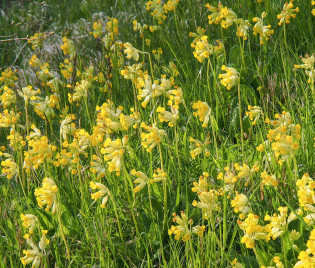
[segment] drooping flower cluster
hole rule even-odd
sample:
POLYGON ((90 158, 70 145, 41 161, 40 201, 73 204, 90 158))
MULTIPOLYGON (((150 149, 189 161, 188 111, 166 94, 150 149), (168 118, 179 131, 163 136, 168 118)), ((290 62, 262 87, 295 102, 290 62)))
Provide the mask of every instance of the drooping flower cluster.
POLYGON ((179 224, 177 225, 171 225, 171 227, 168 232, 170 236, 171 235, 173 234, 175 235, 175 239, 178 240, 182 239, 183 243, 191 239, 191 235, 193 234, 197 234, 198 236, 202 237, 205 230, 205 226, 198 226, 192 227, 193 221, 192 219, 188 220, 188 216, 183 212, 181 212, 180 216, 175 213, 173 213, 173 222, 179 224))
POLYGON ((147 132, 148 133, 144 132, 141 133, 142 145, 147 151, 147 152, 151 153, 152 149, 154 148, 161 143, 164 136, 166 136, 166 131, 158 128, 157 129, 156 124, 150 125, 149 126, 143 123, 142 122, 141 126, 143 129, 147 131, 147 132))
POLYGON ((58 205, 57 202, 57 193, 58 189, 55 183, 51 178, 45 177, 42 183, 42 187, 40 188, 35 189, 35 194, 39 207, 43 207, 46 206, 45 210, 48 212, 52 207, 52 214, 54 214, 56 210, 58 205))
POLYGON ((42 235, 40 240, 37 246, 32 239, 29 234, 24 235, 24 239, 26 240, 26 244, 32 248, 30 249, 23 250, 24 257, 21 257, 21 261, 23 265, 27 265, 28 263, 32 263, 32 268, 36 268, 40 267, 44 257, 46 247, 49 243, 49 240, 46 238, 47 230, 42 230, 42 235))
POLYGON ((305 55, 305 58, 301 57, 303 64, 299 65, 294 65, 294 68, 298 68, 305 69, 305 73, 307 74, 308 78, 308 83, 313 84, 314 84, 315 80, 315 58, 313 53, 310 57, 307 53, 307 55, 305 55))
POLYGON ((210 120, 212 115, 212 111, 208 104, 205 102, 199 101, 195 103, 193 103, 192 108, 198 110, 192 114, 194 115, 194 116, 199 118, 199 121, 202 122, 202 125, 205 129, 208 125, 209 121, 210 120))
POLYGON ((98 190, 97 192, 93 193, 91 193, 91 198, 96 201, 97 200, 100 198, 103 198, 101 204, 101 208, 105 208, 107 201, 111 194, 110 193, 109 189, 104 185, 102 183, 91 181, 90 184, 90 188, 93 190, 98 190))
POLYGON ((277 18, 281 21, 279 21, 278 25, 281 26, 281 24, 286 23, 286 24, 290 23, 290 18, 295 18, 296 16, 297 15, 293 13, 295 12, 299 12, 299 8, 297 6, 294 10, 293 7, 294 7, 293 2, 295 0, 291 0, 289 3, 285 3, 281 12, 281 14, 277 15, 277 18))
POLYGON ((210 155, 210 151, 208 147, 208 146, 211 142, 210 139, 210 135, 208 132, 208 134, 204 141, 202 142, 191 137, 190 136, 189 142, 193 144, 191 145, 192 149, 190 152, 192 158, 194 159, 199 155, 204 154, 205 157, 209 157, 210 155))
POLYGON ((269 40, 270 36, 274 34, 274 30, 271 29, 271 25, 266 26, 262 23, 265 21, 263 21, 267 14, 268 13, 264 12, 261 14, 261 18, 256 17, 252 19, 255 23, 255 24, 253 28, 253 34, 255 35, 259 35, 260 43, 262 45, 267 41, 269 40))
POLYGON ((240 228, 244 231, 244 235, 241 240, 241 242, 245 244, 247 248, 254 248, 255 246, 255 241, 258 240, 262 240, 262 239, 268 242, 270 240, 269 231, 265 226, 262 226, 258 224, 259 220, 259 216, 256 215, 250 212, 244 221, 239 221, 238 219, 238 224, 240 228))
POLYGON ((227 72, 223 74, 219 74, 219 78, 221 79, 221 84, 229 90, 235 85, 237 85, 240 81, 239 72, 234 68, 223 65, 221 68, 222 71, 226 71, 227 72))

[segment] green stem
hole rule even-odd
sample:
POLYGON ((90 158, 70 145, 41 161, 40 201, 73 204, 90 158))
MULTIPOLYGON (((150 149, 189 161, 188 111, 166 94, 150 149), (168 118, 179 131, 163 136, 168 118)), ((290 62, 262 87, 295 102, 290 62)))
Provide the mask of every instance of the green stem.
POLYGON ((241 104, 241 99, 240 88, 240 84, 238 84, 238 94, 239 110, 240 125, 241 131, 241 135, 242 151, 242 157, 244 161, 244 141, 243 128, 242 119, 241 104))
POLYGON ((66 247, 67 257, 70 262, 70 251, 68 247, 64 233, 62 227, 61 217, 60 213, 59 204, 59 198, 58 196, 58 200, 56 208, 57 212, 58 221, 61 234, 61 235, 66 247))

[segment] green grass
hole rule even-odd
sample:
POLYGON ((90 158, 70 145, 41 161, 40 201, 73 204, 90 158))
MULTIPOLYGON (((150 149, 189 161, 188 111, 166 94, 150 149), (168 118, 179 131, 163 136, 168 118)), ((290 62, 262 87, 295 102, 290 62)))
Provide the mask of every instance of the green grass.
MULTIPOLYGON (((285 267, 293 267, 298 261, 299 252, 307 250, 307 242, 315 224, 307 224, 303 218, 311 213, 300 202, 299 189, 296 183, 306 173, 314 179, 315 105, 314 83, 307 83, 308 78, 303 69, 293 67, 302 64, 301 57, 315 52, 314 27, 315 18, 311 13, 311 1, 293 1, 300 11, 285 27, 278 25, 277 15, 281 12, 285 1, 226 1, 222 3, 235 12, 238 18, 248 19, 251 24, 247 41, 237 37, 235 23, 226 30, 217 25, 208 23, 206 1, 181 0, 175 11, 170 11, 158 30, 153 33, 146 29, 142 38, 133 28, 133 19, 141 24, 158 25, 146 8, 146 1, 113 1, 87 0, 80 2, 74 0, 64 1, 51 0, 44 3, 37 1, 4 1, 0 6, 0 71, 16 70, 17 80, 10 84, 7 79, 0 80, 0 159, 1 163, 0 190, 0 267, 22 267, 21 257, 25 256, 24 250, 32 248, 23 236, 30 231, 23 226, 20 214, 31 214, 37 217, 36 227, 30 236, 37 246, 44 230, 49 241, 40 257, 40 267, 232 267, 234 258, 245 267, 276 266, 272 259, 277 255, 285 267), (172 60, 180 75, 173 76, 174 84, 170 87, 179 86, 183 92, 183 102, 179 104, 179 116, 174 127, 159 121, 156 109, 159 105, 170 111, 167 94, 152 98, 145 109, 135 95, 141 94, 132 81, 124 78, 120 71, 138 62, 127 58, 123 46, 127 41, 140 51, 139 60, 143 65, 142 70, 160 81, 162 75, 171 76, 165 69, 172 60), (244 233, 237 222, 242 220, 230 203, 238 194, 247 195, 249 211, 244 214, 252 213, 259 216, 259 225, 266 226, 269 222, 264 217, 279 212, 278 207, 288 207, 288 215, 301 207, 304 212, 284 228, 283 234, 275 239, 255 241, 255 248, 247 248, 242 241, 244 233), (267 140, 267 134, 277 126, 265 123, 266 118, 273 119, 284 110, 290 114, 293 125, 301 124, 300 139, 293 138, 300 146, 281 166, 277 160, 272 146, 273 140, 260 152, 255 148, 267 140), (108 116, 100 135, 102 139, 97 143, 96 132, 102 123, 97 108, 108 100, 112 101, 111 113, 122 105, 124 115, 131 115, 130 108, 136 108, 141 116, 137 127, 110 131, 106 125, 110 122, 121 122, 114 115, 108 116), (209 44, 214 45, 216 39, 223 42, 225 51, 219 59, 213 56, 201 63, 194 57, 189 32, 196 32, 198 25, 204 28, 209 44), (200 176, 206 177, 208 191, 215 190, 221 193, 217 198, 217 208, 205 219, 200 208, 192 205, 195 200, 199 202, 200 193, 191 191, 200 176), (180 216, 182 211, 194 222, 190 226, 206 226, 202 238, 193 233, 188 241, 178 240, 168 232, 172 225, 178 226, 173 220, 173 212, 180 216), (57 188, 57 209, 54 214, 39 206, 35 194, 35 189, 41 188, 44 177, 52 178, 57 188), (41 164, 32 163, 27 171, 27 155, 32 152, 32 142, 36 142, 35 149, 45 147, 38 144, 38 138, 28 138, 28 132, 33 132, 31 125, 35 125, 48 140, 48 144, 55 147, 49 155, 45 155, 41 164), (124 147, 120 173, 112 172, 103 150, 108 146, 106 139, 122 139, 128 134, 128 144, 124 147), (166 133, 161 143, 148 154, 140 136, 148 132, 140 123, 155 124, 166 133), (167 179, 146 185, 136 194, 133 170, 144 172, 151 180, 157 168, 163 168, 167 179), (253 35, 254 17, 260 17, 263 11, 268 12, 263 25, 270 25, 275 33, 261 46, 258 37, 253 35), (221 65, 235 68, 240 74, 240 82, 228 90, 220 83, 221 65), (116 49, 107 48, 102 38, 111 30, 105 29, 109 17, 119 20, 119 34, 115 35, 116 49), (90 188, 90 181, 103 183, 111 193, 105 208, 101 208, 101 199, 94 201, 90 195, 96 191, 90 188), (60 135, 60 124, 67 114, 73 114, 75 127, 86 131, 87 147, 82 133, 60 135), (59 107, 51 105, 55 117, 40 117, 35 105, 55 94, 59 107), (209 122, 205 128, 194 113, 193 104, 199 101, 206 102, 211 111, 209 122), (208 134, 211 142, 206 146, 209 156, 203 152, 194 159, 190 154, 195 148, 189 137, 204 142, 208 134), (54 33, 43 40, 43 46, 34 50, 27 40, 37 32, 54 33), (50 77, 45 78, 39 68, 30 66, 29 61, 34 54, 44 63, 49 63, 50 77), (67 94, 74 94, 82 80, 88 80, 90 85, 79 101, 71 103, 67 94), (40 90, 39 99, 30 99, 28 105, 19 92, 28 85, 40 90), (246 113, 249 105, 262 107, 262 113, 254 126, 246 113), (75 52, 72 59, 61 50, 63 36, 73 41, 75 52), (278 186, 261 186, 263 171, 275 175, 278 186), (20 116, 16 123, 5 125, 3 119, 5 109, 11 110, 20 116), (6 106, 3 102, 5 86, 11 87, 17 102, 6 106), (4 161, 11 158, 18 167, 12 178, 8 179, 4 161), (237 163, 240 167, 245 164, 251 169, 257 163, 259 169, 242 178, 239 170, 233 166, 237 163), (73 66, 68 79, 63 76, 60 67, 66 58, 73 66), (232 174, 239 177, 230 192, 225 167, 229 167, 232 174), (99 158, 99 166, 104 174, 98 177, 91 169, 94 154, 99 158), (102 20, 102 37, 93 38, 93 23, 102 20), (16 140, 7 138, 13 128, 26 143, 20 146, 16 140), (61 152, 71 152, 64 164, 56 164, 61 152), (301 237, 294 241, 289 237, 293 229, 299 232, 301 237), (46 84, 56 78, 60 86, 53 88, 46 84), (105 76, 105 81, 94 79, 101 73, 105 76), (163 53, 158 57, 152 51, 162 49, 163 53), (224 180, 217 179, 221 171, 224 175, 224 180), (150 47, 144 40, 150 38, 150 47), (66 136, 69 146, 64 142, 66 136), (81 144, 75 144, 81 138, 81 144)), ((295 134, 287 127, 287 137, 295 134)), ((313 265, 315 256, 310 254, 313 265)))

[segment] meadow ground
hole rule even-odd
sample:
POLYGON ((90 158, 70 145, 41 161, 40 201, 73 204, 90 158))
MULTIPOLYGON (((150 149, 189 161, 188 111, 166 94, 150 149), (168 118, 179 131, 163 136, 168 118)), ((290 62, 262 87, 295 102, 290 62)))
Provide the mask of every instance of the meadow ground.
POLYGON ((0 7, 0 267, 166 267, 315 267, 315 172, 314 163, 315 130, 315 65, 314 50, 315 1, 299 0, 288 2, 282 0, 234 1, 173 0, 169 1, 85 0, 10 1, 3 0, 0 7))

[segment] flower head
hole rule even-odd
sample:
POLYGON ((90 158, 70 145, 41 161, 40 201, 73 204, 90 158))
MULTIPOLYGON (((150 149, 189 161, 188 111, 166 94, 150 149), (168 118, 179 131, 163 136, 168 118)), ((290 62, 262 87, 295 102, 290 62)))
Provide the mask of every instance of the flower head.
POLYGON ((57 206, 57 193, 58 189, 54 181, 50 178, 46 177, 47 178, 44 178, 42 183, 42 187, 40 188, 35 189, 35 194, 39 207, 41 207, 46 206, 45 210, 48 212, 52 207, 52 214, 54 214, 56 210, 57 206))
POLYGON ((219 74, 219 78, 221 79, 221 84, 229 90, 231 90, 231 89, 233 86, 238 84, 240 80, 239 74, 235 68, 225 66, 224 64, 221 68, 222 71, 226 71, 226 73, 224 74, 219 74))
POLYGON ((106 202, 107 204, 108 199, 110 196, 110 192, 108 188, 104 185, 103 184, 98 182, 90 181, 90 188, 93 190, 100 190, 94 193, 91 193, 91 198, 96 201, 97 200, 100 198, 102 198, 101 208, 105 208, 106 202))

